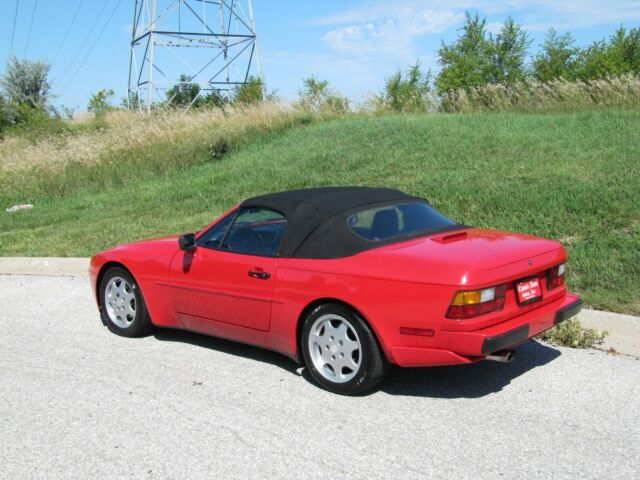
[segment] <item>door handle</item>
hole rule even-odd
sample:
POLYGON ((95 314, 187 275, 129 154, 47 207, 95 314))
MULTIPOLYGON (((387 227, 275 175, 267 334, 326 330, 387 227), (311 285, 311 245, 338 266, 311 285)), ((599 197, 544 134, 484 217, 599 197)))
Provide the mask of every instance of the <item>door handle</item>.
POLYGON ((271 274, 267 272, 261 271, 250 271, 249 270, 248 275, 253 278, 266 280, 270 278, 271 274))

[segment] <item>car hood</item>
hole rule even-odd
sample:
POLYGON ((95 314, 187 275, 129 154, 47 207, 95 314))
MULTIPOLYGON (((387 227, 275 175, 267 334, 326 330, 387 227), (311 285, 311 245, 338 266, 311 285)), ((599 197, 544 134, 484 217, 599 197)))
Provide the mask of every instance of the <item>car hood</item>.
POLYGON ((98 255, 119 255, 131 252, 137 252, 138 258, 143 259, 154 255, 162 253, 164 256, 169 255, 178 250, 178 235, 169 236, 131 242, 119 245, 99 253, 98 255))
POLYGON ((174 235, 170 236, 160 237, 139 241, 133 242, 133 244, 152 243, 157 243, 176 242, 178 241, 179 235, 174 235))
POLYGON ((90 264, 96 269, 106 262, 118 262, 124 264, 138 279, 147 277, 150 275, 160 279, 165 276, 171 259, 175 253, 179 251, 178 236, 164 237, 134 242, 123 244, 101 252, 93 256, 90 264))
POLYGON ((142 240, 121 244, 110 249, 106 250, 106 252, 110 251, 125 250, 136 250, 145 249, 150 247, 154 247, 165 248, 169 244, 175 245, 177 249, 179 235, 173 235, 171 236, 159 237, 155 238, 142 240))

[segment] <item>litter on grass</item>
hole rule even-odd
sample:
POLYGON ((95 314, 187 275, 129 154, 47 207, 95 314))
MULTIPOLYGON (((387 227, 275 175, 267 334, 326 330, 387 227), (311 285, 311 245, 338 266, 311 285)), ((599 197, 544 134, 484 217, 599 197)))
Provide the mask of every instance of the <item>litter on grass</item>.
POLYGON ((34 205, 30 204, 18 204, 20 205, 15 205, 9 208, 5 208, 6 212, 11 213, 15 212, 19 210, 28 209, 32 209, 34 205))

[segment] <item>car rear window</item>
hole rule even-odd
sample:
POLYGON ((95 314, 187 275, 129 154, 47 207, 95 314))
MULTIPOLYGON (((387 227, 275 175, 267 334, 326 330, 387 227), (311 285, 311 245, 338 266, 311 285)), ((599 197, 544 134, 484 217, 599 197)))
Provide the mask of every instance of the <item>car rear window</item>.
POLYGON ((351 230, 360 237, 373 241, 382 241, 399 236, 410 235, 416 232, 436 229, 457 224, 452 220, 446 217, 426 203, 418 202, 409 202, 390 205, 379 206, 354 213, 348 217, 348 224, 351 230))

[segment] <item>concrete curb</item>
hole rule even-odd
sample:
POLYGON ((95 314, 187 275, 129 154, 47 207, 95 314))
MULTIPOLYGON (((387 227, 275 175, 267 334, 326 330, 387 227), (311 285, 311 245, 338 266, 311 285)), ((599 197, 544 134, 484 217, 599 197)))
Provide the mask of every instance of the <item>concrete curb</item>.
MULTIPOLYGON (((595 347, 602 350, 640 357, 640 317, 601 311, 583 309, 578 317, 584 326, 609 332, 602 345, 595 347)), ((28 257, 0 257, 0 275, 70 276, 88 276, 89 258, 28 257)))
POLYGON ((50 276, 87 276, 90 258, 70 258, 48 257, 0 257, 0 275, 27 275, 50 276))
POLYGON ((638 357, 640 357, 640 317, 603 311, 583 309, 578 316, 583 326, 593 328, 600 331, 606 331, 608 334, 601 345, 596 346, 597 349, 638 357))

